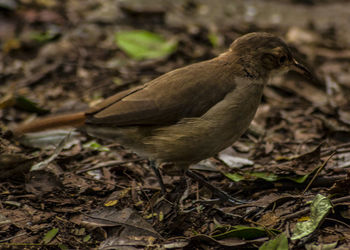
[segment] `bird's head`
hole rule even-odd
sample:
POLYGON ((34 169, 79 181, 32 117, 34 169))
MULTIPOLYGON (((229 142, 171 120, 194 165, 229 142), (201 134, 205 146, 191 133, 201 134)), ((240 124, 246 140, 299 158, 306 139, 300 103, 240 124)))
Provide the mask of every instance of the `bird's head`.
POLYGON ((257 32, 255 33, 250 33, 235 40, 230 47, 230 51, 246 71, 247 74, 256 77, 266 77, 291 70, 296 71, 309 78, 311 78, 311 74, 307 68, 295 60, 285 42, 276 36, 268 33, 257 32))

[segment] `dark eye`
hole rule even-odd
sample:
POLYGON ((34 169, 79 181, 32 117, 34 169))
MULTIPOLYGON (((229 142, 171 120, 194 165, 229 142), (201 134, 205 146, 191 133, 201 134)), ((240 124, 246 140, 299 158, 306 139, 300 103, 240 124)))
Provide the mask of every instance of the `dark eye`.
POLYGON ((286 56, 281 56, 279 59, 279 63, 282 64, 286 61, 286 56))

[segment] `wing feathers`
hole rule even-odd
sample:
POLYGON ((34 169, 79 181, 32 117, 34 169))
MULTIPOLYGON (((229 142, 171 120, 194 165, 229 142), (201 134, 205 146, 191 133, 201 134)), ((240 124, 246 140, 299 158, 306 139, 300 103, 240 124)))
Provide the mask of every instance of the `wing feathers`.
POLYGON ((113 124, 116 126, 149 125, 164 125, 173 123, 187 117, 198 117, 202 115, 218 102, 222 100, 226 94, 233 90, 235 87, 234 79, 232 70, 222 68, 230 66, 216 59, 212 59, 172 71, 153 80, 140 87, 119 93, 107 99, 96 107, 87 112, 87 123, 92 124, 113 124))

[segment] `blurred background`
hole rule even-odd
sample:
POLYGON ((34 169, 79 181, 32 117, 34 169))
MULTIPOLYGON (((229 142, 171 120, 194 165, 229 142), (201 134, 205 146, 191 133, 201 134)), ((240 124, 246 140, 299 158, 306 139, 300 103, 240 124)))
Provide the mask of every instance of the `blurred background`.
MULTIPOLYGON (((117 190, 116 183, 124 188, 142 186, 151 193, 158 188, 152 174, 147 170, 147 161, 141 161, 133 154, 117 145, 110 144, 81 135, 49 165, 59 180, 51 175, 34 180, 25 176, 33 164, 42 161, 53 154, 53 149, 46 147, 47 143, 32 141, 21 144, 7 136, 5 132, 10 127, 23 121, 50 114, 82 110, 117 92, 146 82, 173 69, 214 57, 225 51, 236 38, 249 32, 264 31, 278 35, 290 45, 295 56, 313 72, 316 77, 312 81, 305 79, 293 72, 271 79, 271 84, 265 89, 263 101, 249 130, 234 146, 215 158, 209 160, 209 165, 218 167, 220 171, 233 172, 233 167, 249 165, 251 171, 264 171, 278 175, 308 176, 318 164, 336 150, 335 154, 322 173, 334 179, 323 179, 323 191, 338 181, 345 180, 350 160, 350 2, 345 0, 267 0, 263 1, 225 0, 132 0, 0 0, 0 126, 2 138, 0 138, 0 163, 2 174, 0 186, 3 201, 20 201, 27 206, 32 203, 30 213, 46 214, 45 221, 38 220, 36 228, 26 225, 33 220, 22 206, 2 206, 1 214, 13 221, 3 227, 0 234, 10 242, 39 242, 47 230, 54 227, 61 228, 61 237, 52 242, 62 242, 71 247, 98 246, 97 242, 75 240, 89 234, 84 231, 83 235, 69 233, 81 223, 62 225, 55 217, 63 214, 72 220, 79 209, 91 210, 97 204, 102 203, 117 190), (53 190, 62 190, 62 183, 71 198, 52 196, 53 190), (315 154, 298 162, 289 161, 294 157, 311 152, 315 154), (51 198, 46 205, 50 212, 40 206, 40 199, 44 194, 51 198), (91 172, 91 168, 108 161, 108 168, 91 172), (232 156, 250 159, 248 163, 236 162, 232 156), (63 210, 54 209, 57 205, 64 206, 63 210)), ((199 215, 193 216, 199 224, 186 223, 184 218, 181 226, 168 221, 153 224, 164 237, 191 235, 192 225, 199 233, 210 234, 213 230, 210 226, 212 221, 199 215)), ((207 166, 207 177, 223 189, 235 190, 242 195, 252 195, 252 200, 264 196, 261 192, 261 183, 246 189, 231 183, 207 166)), ((118 206, 122 208, 133 206, 147 213, 133 203, 148 200, 143 196, 132 193, 117 199, 124 199, 118 206)), ((101 232, 94 231, 92 238, 102 240, 101 232)), ((166 185, 172 186, 175 180, 165 178, 166 185)), ((266 193, 273 192, 273 187, 267 185, 266 193)), ((56 140, 54 135, 47 140, 56 140)))

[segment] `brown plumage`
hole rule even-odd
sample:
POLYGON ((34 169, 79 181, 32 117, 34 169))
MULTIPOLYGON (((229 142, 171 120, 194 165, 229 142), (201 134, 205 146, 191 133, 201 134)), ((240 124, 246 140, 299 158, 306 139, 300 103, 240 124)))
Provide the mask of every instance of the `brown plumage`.
POLYGON ((261 99, 262 93, 270 75, 276 72, 293 69, 307 75, 308 71, 294 60, 286 44, 276 36, 266 33, 251 33, 237 39, 230 47, 228 51, 213 59, 193 64, 167 73, 141 86, 115 94, 93 108, 82 113, 43 119, 28 125, 20 126, 13 131, 17 135, 34 131, 65 126, 76 126, 85 128, 88 133, 94 136, 114 140, 127 147, 132 149, 139 154, 159 162, 171 162, 175 164, 174 169, 185 169, 191 164, 212 156, 230 145, 241 136, 248 127, 253 118, 261 99))

